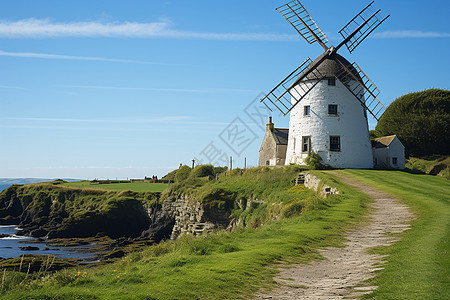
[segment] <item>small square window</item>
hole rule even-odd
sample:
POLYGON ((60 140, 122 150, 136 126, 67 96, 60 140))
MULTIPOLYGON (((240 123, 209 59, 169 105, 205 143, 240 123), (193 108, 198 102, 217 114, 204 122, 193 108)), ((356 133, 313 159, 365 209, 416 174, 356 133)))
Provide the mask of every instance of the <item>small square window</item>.
POLYGON ((308 105, 309 106, 304 106, 304 114, 305 116, 309 116, 310 114, 310 106, 308 105))
POLYGON ((338 113, 338 105, 334 104, 330 104, 329 106, 328 104, 328 114, 331 115, 337 115, 338 113))
POLYGON ((327 77, 328 83, 328 85, 331 86, 335 86, 336 84, 336 78, 334 77, 329 77, 328 79, 327 77))
POLYGON ((330 151, 340 151, 340 136, 330 136, 330 151))
POLYGON ((270 165, 270 161, 266 161, 266 165, 269 166, 270 165))
POLYGON ((392 157, 392 163, 393 165, 397 165, 397 157, 392 157))

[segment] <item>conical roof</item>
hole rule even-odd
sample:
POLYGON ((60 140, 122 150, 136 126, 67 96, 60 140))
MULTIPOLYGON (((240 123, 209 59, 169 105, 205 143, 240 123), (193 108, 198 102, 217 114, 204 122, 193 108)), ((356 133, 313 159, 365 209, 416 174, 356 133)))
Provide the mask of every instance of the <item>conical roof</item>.
MULTIPOLYGON (((338 62, 340 62, 358 78, 362 81, 361 77, 359 76, 358 72, 350 62, 342 56, 334 52, 330 57, 326 58, 317 68, 322 76, 331 77, 338 77, 341 81, 354 80, 352 76, 343 71, 341 64, 338 62)), ((310 79, 320 79, 317 72, 312 72, 313 73, 307 77, 310 79)), ((313 65, 327 55, 326 52, 316 58, 311 65, 313 65)))

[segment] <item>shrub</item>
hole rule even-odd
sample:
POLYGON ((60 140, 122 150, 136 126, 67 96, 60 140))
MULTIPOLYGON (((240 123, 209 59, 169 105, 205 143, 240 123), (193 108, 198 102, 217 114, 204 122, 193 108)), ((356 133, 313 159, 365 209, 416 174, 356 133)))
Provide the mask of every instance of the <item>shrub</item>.
POLYGON ((182 165, 177 171, 175 175, 175 178, 178 182, 186 180, 189 176, 191 172, 192 169, 189 167, 185 165, 182 165))
POLYGON ((319 154, 318 154, 313 151, 311 151, 311 152, 305 160, 306 163, 309 168, 310 169, 315 170, 324 168, 324 165, 321 163, 322 159, 319 154))

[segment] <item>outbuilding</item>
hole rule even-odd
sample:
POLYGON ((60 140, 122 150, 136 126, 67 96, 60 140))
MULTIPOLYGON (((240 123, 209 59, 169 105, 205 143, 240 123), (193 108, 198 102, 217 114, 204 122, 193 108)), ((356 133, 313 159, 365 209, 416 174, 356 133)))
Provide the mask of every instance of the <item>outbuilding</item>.
POLYGON ((401 142, 396 135, 391 135, 377 138, 372 141, 372 146, 374 162, 374 168, 383 169, 405 169, 405 150, 404 146, 401 142))

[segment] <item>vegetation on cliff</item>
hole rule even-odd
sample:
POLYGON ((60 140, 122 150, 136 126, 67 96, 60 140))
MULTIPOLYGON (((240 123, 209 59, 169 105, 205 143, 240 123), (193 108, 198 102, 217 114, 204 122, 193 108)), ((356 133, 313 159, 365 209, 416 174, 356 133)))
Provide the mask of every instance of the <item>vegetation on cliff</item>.
POLYGON ((114 238, 122 236, 133 237, 139 236, 141 232, 149 227, 149 219, 144 208, 145 205, 150 205, 156 201, 159 193, 113 192, 96 190, 76 189, 67 188, 60 185, 63 181, 57 181, 50 183, 42 183, 26 185, 15 185, 0 193, 0 220, 2 224, 19 224, 22 229, 22 234, 28 234, 36 237, 47 236, 51 238, 70 237, 85 237, 94 236, 100 233, 114 238))
POLYGON ((438 89, 429 89, 429 90, 407 94, 395 100, 388 108, 378 122, 375 131, 376 136, 384 136, 396 134, 404 145, 407 155, 412 155, 417 157, 437 154, 446 155, 450 154, 450 122, 450 91, 438 89))
POLYGON ((297 209, 296 214, 300 214, 310 200, 315 197, 315 193, 306 189, 292 189, 299 174, 304 168, 297 166, 288 166, 281 168, 275 168, 263 167, 247 169, 235 169, 230 172, 215 174, 213 167, 206 165, 196 167, 185 179, 177 182, 164 191, 161 198, 162 201, 171 197, 176 197, 180 195, 188 195, 208 208, 212 209, 216 208, 220 209, 231 218, 237 220, 240 224, 254 228, 273 220, 286 215, 295 215, 293 209, 297 209))

